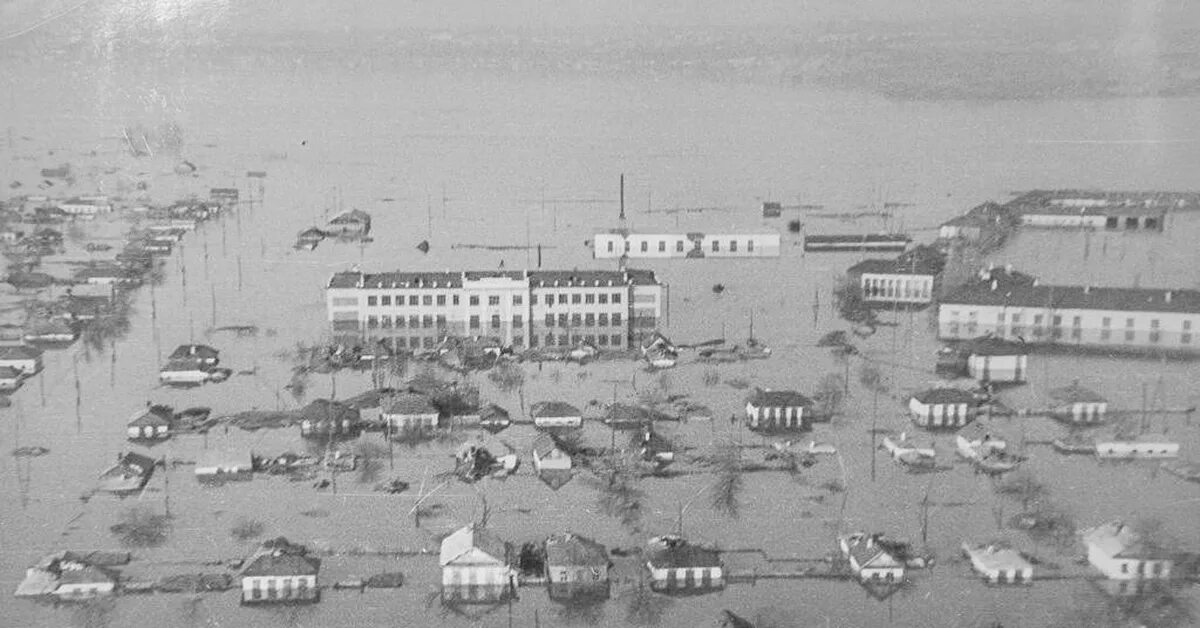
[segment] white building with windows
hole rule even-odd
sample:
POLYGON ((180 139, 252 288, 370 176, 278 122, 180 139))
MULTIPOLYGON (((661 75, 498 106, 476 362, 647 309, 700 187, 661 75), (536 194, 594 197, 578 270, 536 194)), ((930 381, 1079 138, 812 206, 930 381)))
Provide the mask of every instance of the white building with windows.
POLYGON ((1165 579, 1170 577, 1173 562, 1166 548, 1155 547, 1144 542, 1140 535, 1129 526, 1118 521, 1083 530, 1080 534, 1087 551, 1088 562, 1108 578, 1116 580, 1165 579))
POLYGON ((872 304, 884 303, 906 305, 926 305, 932 302, 945 261, 944 255, 930 247, 918 247, 892 260, 878 259, 867 259, 847 269, 848 279, 860 289, 863 300, 872 304))
POLYGON ((682 234, 659 234, 631 233, 621 230, 614 230, 607 233, 597 234, 593 239, 594 257, 598 259, 613 259, 625 256, 632 258, 649 258, 762 257, 779 257, 781 236, 777 233, 757 234, 709 234, 697 232, 682 234))
POLYGON ((544 347, 565 347, 588 343, 600 349, 626 349, 651 334, 668 319, 667 286, 659 283, 651 271, 625 270, 621 271, 548 271, 400 272, 368 274, 357 271, 337 273, 330 280, 326 289, 328 318, 334 331, 383 341, 396 350, 432 349, 444 337, 497 337, 503 344, 520 350, 544 347))
POLYGON ((1102 348, 1111 351, 1127 350, 1172 353, 1200 353, 1200 341, 1195 334, 1200 325, 1200 290, 1132 288, 1100 288, 1088 286, 1053 286, 1041 284, 1037 279, 1005 268, 986 269, 974 280, 941 300, 938 307, 938 337, 944 340, 967 340, 986 335, 1033 344, 1102 348))

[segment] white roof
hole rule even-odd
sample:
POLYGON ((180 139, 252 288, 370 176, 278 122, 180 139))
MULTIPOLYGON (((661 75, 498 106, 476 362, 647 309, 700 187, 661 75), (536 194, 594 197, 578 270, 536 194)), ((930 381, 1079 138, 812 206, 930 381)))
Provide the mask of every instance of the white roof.
POLYGON ((1026 570, 1032 568, 1031 564, 1018 552, 1013 549, 993 544, 985 545, 971 546, 964 542, 963 548, 981 570, 994 571, 1026 570))
POLYGON ((475 524, 470 524, 454 532, 445 538, 441 543, 439 564, 444 567, 452 562, 475 564, 484 564, 505 565, 504 545, 502 541, 483 530, 476 529, 475 524))

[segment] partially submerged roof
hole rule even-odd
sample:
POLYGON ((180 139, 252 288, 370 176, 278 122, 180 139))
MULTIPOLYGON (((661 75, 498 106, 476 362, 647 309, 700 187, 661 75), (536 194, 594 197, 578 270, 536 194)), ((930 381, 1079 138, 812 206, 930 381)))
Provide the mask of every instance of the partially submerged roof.
POLYGON ((488 279, 507 279, 515 281, 528 281, 529 287, 613 287, 629 285, 658 285, 653 271, 629 269, 622 271, 547 271, 543 270, 527 271, 504 271, 500 270, 443 272, 399 271, 380 273, 364 273, 360 271, 347 271, 335 273, 330 279, 327 287, 333 289, 389 289, 436 288, 443 289, 462 288, 464 281, 476 281, 488 279))
POLYGON ((1097 393, 1080 385, 1077 379, 1069 386, 1053 389, 1048 392, 1051 399, 1058 403, 1066 404, 1081 403, 1101 403, 1107 400, 1097 393))
POLYGON ((964 542, 963 549, 980 568, 989 571, 1019 571, 1032 569, 1031 563, 1015 550, 1005 546, 993 543, 984 545, 972 546, 964 542))
POLYGON ((879 541, 876 535, 856 534, 845 539, 850 557, 854 559, 861 568, 879 568, 902 567, 903 565, 893 557, 879 541))
POLYGON ((128 427, 163 426, 171 426, 173 419, 173 413, 170 409, 163 406, 155 406, 142 410, 138 411, 127 425, 128 427))
POLYGON ((10 345, 0 346, 0 359, 7 360, 18 360, 35 359, 41 357, 43 353, 41 349, 27 345, 10 345))
POLYGON ((915 393, 913 396, 918 402, 928 405, 935 404, 975 404, 975 397, 973 393, 964 390, 951 388, 936 388, 915 393))
POLYGON ((178 346, 170 355, 168 359, 175 359, 198 358, 207 360, 219 358, 219 350, 206 345, 196 344, 186 344, 178 346))
POLYGON ((342 213, 329 220, 330 224, 365 223, 369 223, 372 217, 367 212, 357 209, 353 209, 342 213))
POLYGON ((978 279, 966 284, 941 300, 943 306, 964 305, 982 305, 1021 308, 1136 311, 1153 312, 1200 313, 1200 291, 1187 289, 1135 288, 1043 285, 1031 276, 999 269, 982 272, 978 279))
POLYGON ((18 379, 24 372, 13 367, 5 366, 0 366, 0 379, 10 380, 11 379, 18 379))
POLYGON ((696 568, 717 567, 721 566, 720 555, 718 551, 692 544, 678 536, 672 535, 666 535, 650 539, 646 548, 647 561, 655 568, 696 568))
POLYGON ((320 559, 288 552, 273 551, 260 554, 251 560, 241 573, 241 577, 282 576, 298 576, 317 575, 320 568, 320 559))
POLYGON ((847 272, 851 274, 861 274, 865 273, 880 274, 913 275, 939 275, 945 266, 945 255, 932 247, 922 245, 902 254, 896 258, 891 260, 877 259, 864 260, 850 267, 847 272))
POLYGON ((1004 438, 994 426, 989 424, 985 421, 980 420, 971 423, 959 429, 956 435, 970 442, 987 440, 997 442, 1003 442, 1004 438))
POLYGON ((550 435, 545 433, 540 433, 533 442, 532 447, 533 453, 537 455, 540 459, 550 455, 554 450, 558 449, 558 445, 550 435))
POLYGON ((609 563, 608 553, 605 546, 585 537, 570 533, 561 533, 550 536, 545 542, 546 564, 550 566, 573 566, 606 568, 609 563))
POLYGON ((1114 521, 1092 528, 1084 530, 1080 533, 1084 543, 1096 547, 1108 556, 1126 558, 1168 558, 1171 554, 1166 548, 1156 547, 1151 544, 1145 543, 1141 536, 1130 526, 1120 521, 1114 521))
POLYGON ((509 555, 508 544, 484 529, 473 524, 469 524, 447 536, 441 543, 439 562, 442 567, 455 562, 463 562, 471 564, 508 564, 509 555))
POLYGON ((797 407, 810 406, 813 404, 812 400, 796 391, 788 390, 780 390, 756 389, 755 393, 749 402, 758 407, 797 407))
POLYGON ((565 402, 559 401, 548 401, 535 404, 531 410, 532 417, 581 417, 580 410, 565 402))
POLYGON ((181 359, 171 359, 159 371, 168 372, 202 371, 205 370, 205 366, 200 358, 185 358, 181 359))
POLYGON ((1028 355, 1028 350, 1024 343, 1014 342, 991 336, 986 336, 970 341, 965 348, 970 355, 989 356, 1011 356, 1028 355))
POLYGON ((383 413, 387 415, 419 415, 438 414, 437 410, 431 403, 427 396, 415 393, 404 393, 396 396, 386 408, 383 413))

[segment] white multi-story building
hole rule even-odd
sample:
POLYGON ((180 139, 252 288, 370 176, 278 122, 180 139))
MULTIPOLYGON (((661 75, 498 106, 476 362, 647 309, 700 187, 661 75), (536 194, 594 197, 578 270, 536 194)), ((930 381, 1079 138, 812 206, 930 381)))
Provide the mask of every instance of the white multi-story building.
POLYGON ((986 270, 975 280, 941 300, 938 313, 938 336, 944 340, 967 340, 987 335, 1038 344, 1194 353, 1200 350, 1195 333, 1200 324, 1200 291, 1135 288, 1098 288, 1087 286, 1048 286, 1029 276, 999 268, 986 270))
POLYGON ((892 260, 867 259, 847 269, 847 277, 860 289, 863 300, 871 304, 888 303, 907 305, 925 305, 931 303, 934 297, 939 278, 944 266, 944 255, 930 247, 918 247, 892 260))
POLYGON ((651 271, 626 270, 622 271, 551 271, 399 272, 368 274, 356 271, 336 273, 327 284, 327 311, 334 333, 349 333, 388 343, 393 349, 429 349, 444 337, 494 337, 504 345, 522 349, 546 346, 575 346, 584 341, 600 348, 624 349, 653 334, 667 316, 667 286, 659 283, 651 271))
POLYGON ((663 234, 629 233, 619 229, 607 233, 597 234, 593 240, 594 257, 599 259, 627 257, 634 258, 694 258, 717 257, 778 257, 780 253, 780 237, 779 233, 757 234, 710 234, 695 232, 683 234, 663 234))

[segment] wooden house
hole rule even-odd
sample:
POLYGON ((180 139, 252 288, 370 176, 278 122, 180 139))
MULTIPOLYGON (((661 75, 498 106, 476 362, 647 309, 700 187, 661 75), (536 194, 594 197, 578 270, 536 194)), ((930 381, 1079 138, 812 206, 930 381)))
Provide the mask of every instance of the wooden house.
POLYGON ((116 464, 103 472, 99 479, 99 490, 120 495, 128 494, 142 489, 150 478, 157 464, 156 460, 144 455, 131 452, 118 455, 116 464))
POLYGON ((550 401, 537 403, 531 409, 531 413, 535 426, 540 428, 563 427, 580 427, 582 423, 582 414, 579 409, 567 403, 559 401, 550 401))
POLYGON ((160 440, 168 438, 174 421, 174 414, 172 409, 165 406, 157 405, 138 411, 127 424, 127 438, 131 440, 160 440))
POLYGON ((177 347, 168 357, 169 360, 184 360, 193 359, 199 361, 204 367, 214 367, 218 365, 219 361, 219 350, 206 345, 196 344, 185 344, 177 347))
POLYGON ((814 408, 812 400, 797 392, 789 390, 776 390, 756 389, 755 394, 746 402, 746 413, 750 429, 782 429, 803 430, 810 426, 814 408))
POLYGON ((1141 535, 1123 522, 1115 521, 1081 531, 1081 538, 1086 548, 1088 562, 1109 579, 1126 581, 1131 580, 1165 579, 1170 577, 1174 562, 1167 548, 1157 547, 1144 541, 1141 535))
POLYGON ((371 216, 366 212, 356 209, 341 213, 329 220, 324 231, 326 235, 338 237, 365 237, 369 234, 371 226, 371 216))
POLYGON ((572 467, 572 460, 570 455, 561 449, 549 434, 542 433, 535 438, 532 448, 532 454, 535 471, 539 472, 546 471, 569 471, 572 467))
POLYGON ((988 582, 993 584, 1014 583, 1032 583, 1033 573, 1033 565, 1015 550, 1002 545, 994 544, 972 545, 964 541, 961 546, 965 556, 970 560, 973 569, 988 582))
POLYGON ((26 375, 32 375, 41 370, 43 351, 35 346, 23 345, 12 345, 0 346, 0 367, 9 367, 17 370, 26 375))
POLYGON ((646 566, 649 573, 651 590, 660 591, 676 591, 722 589, 725 583, 723 565, 718 551, 692 544, 677 535, 665 535, 650 539, 645 550, 646 566))
POLYGON ((362 431, 362 422, 359 410, 339 402, 322 399, 316 399, 303 408, 300 412, 300 428, 301 436, 307 438, 355 437, 362 431))
POLYGON ((1050 390, 1049 395, 1052 400, 1051 416, 1063 422, 1074 424, 1102 423, 1105 419, 1108 407, 1108 402, 1096 392, 1083 387, 1076 381, 1069 386, 1050 390))
POLYGON ((386 406, 380 417, 387 423, 389 430, 393 433, 415 430, 431 430, 437 428, 439 424, 439 412, 432 404, 428 397, 419 393, 407 392, 395 396, 386 406))
POLYGON ((607 597, 610 589, 609 571, 611 566, 607 550, 604 546, 588 538, 569 533, 551 535, 545 542, 545 575, 547 579, 550 598, 607 597))
POLYGON ((914 423, 918 426, 936 428, 950 428, 963 426, 972 420, 975 414, 976 400, 973 394, 964 390, 948 388, 936 388, 915 393, 909 400, 909 408, 914 423))
POLYGON ((905 565, 892 554, 879 540, 879 535, 857 533, 839 538, 839 546, 844 556, 848 559, 851 569, 862 582, 895 582, 903 579, 905 572, 905 565))
POLYGON ((320 559, 304 555, 301 549, 289 544, 285 547, 273 547, 265 548, 247 561, 240 574, 241 586, 241 602, 245 604, 319 602, 320 593, 318 579, 321 563, 320 559))
POLYGON ((517 572, 514 568, 514 557, 511 545, 475 524, 470 524, 452 533, 441 541, 439 562, 442 572, 442 600, 450 602, 494 602, 506 599, 515 593, 517 572))

